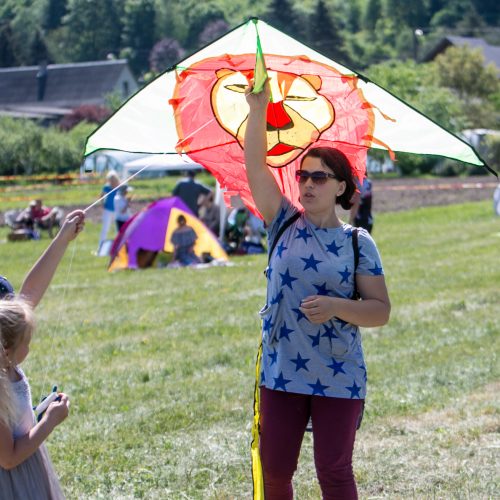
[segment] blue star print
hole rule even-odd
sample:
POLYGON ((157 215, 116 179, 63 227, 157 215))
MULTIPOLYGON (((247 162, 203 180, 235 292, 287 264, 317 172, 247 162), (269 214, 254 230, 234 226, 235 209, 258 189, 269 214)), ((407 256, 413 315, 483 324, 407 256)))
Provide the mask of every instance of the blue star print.
POLYGON ((340 319, 340 318, 335 317, 334 320, 335 321, 339 323, 340 323, 340 325, 341 329, 345 327, 345 326, 349 323, 345 321, 340 319))
POLYGON ((334 329, 333 326, 329 327, 330 326, 325 325, 325 333, 321 336, 324 337, 329 338, 330 340, 334 338, 338 338, 338 336, 334 333, 334 329))
POLYGON ((355 381, 353 381, 353 386, 349 387, 346 386, 345 388, 349 390, 351 393, 351 399, 353 399, 355 397, 359 398, 359 392, 361 388, 356 385, 355 381))
POLYGON ((291 380, 284 378, 282 373, 281 371, 279 377, 274 377, 275 384, 274 386, 274 390, 281 389, 286 392, 286 384, 290 382, 291 380))
POLYGON ((282 241, 278 246, 277 249, 277 255, 280 259, 282 256, 282 254, 284 250, 287 250, 287 248, 282 241))
POLYGON ((271 359, 271 366, 277 362, 277 357, 278 353, 275 348, 273 348, 273 352, 268 354, 268 355, 271 359))
POLYGON ((339 362, 338 362, 332 357, 332 364, 331 364, 327 366, 333 370, 333 376, 334 376, 338 373, 346 373, 343 368, 344 363, 343 361, 339 362))
POLYGON ((272 317, 270 317, 263 320, 263 331, 264 331, 270 332, 274 325, 272 322, 272 317))
POLYGON ((281 278, 281 285, 282 287, 287 286, 291 289, 293 289, 293 284, 292 286, 293 281, 297 280, 297 278, 291 276, 289 272, 289 271, 288 267, 285 273, 279 273, 281 278))
POLYGON ((284 337, 285 338, 289 341, 290 341, 289 336, 289 334, 293 332, 295 330, 287 328, 286 323, 285 321, 280 329, 280 333, 279 337, 280 339, 284 337))
POLYGON ((280 290, 277 295, 273 298, 271 300, 271 304, 274 305, 279 303, 283 298, 283 292, 284 291, 280 290))
POLYGON ((305 314, 298 308, 295 308, 291 310, 297 314, 297 322, 299 322, 302 318, 306 318, 305 314))
POLYGON ((307 362, 310 361, 310 358, 302 358, 299 352, 297 354, 297 358, 295 359, 290 359, 290 361, 296 364, 296 368, 295 371, 299 371, 301 369, 305 369, 303 370, 309 371, 308 367, 307 366, 307 362))
POLYGON ((322 385, 319 378, 318 378, 316 383, 314 384, 308 384, 313 390, 312 395, 318 394, 324 396, 325 396, 324 390, 328 388, 330 386, 324 385, 322 385))
POLYGON ((364 371, 364 380, 366 383, 367 379, 367 372, 366 368, 364 364, 363 364, 358 367, 364 371))
POLYGON ((326 287, 326 282, 321 285, 317 285, 313 284, 314 287, 316 288, 318 296, 319 295, 325 295, 325 296, 329 294, 329 292, 326 287))
POLYGON ((374 267, 368 270, 374 275, 382 275, 383 268, 382 267, 378 267, 377 263, 375 263, 374 267))
POLYGON ((320 331, 316 334, 318 335, 308 335, 309 339, 310 337, 312 341, 312 347, 319 345, 321 333, 320 331))
POLYGON ((283 208, 280 212, 280 213, 276 221, 276 225, 279 227, 283 221, 286 213, 286 210, 283 208))
POLYGON ((272 267, 269 265, 265 271, 266 278, 269 280, 271 280, 271 276, 273 271, 272 267))
POLYGON ((301 258, 305 263, 304 271, 310 268, 314 269, 317 273, 318 272, 317 265, 318 264, 324 261, 315 259, 313 254, 311 254, 309 258, 305 258, 301 257, 301 258))
POLYGON ((305 227, 302 229, 297 229, 297 232, 298 234, 295 239, 298 239, 303 238, 305 243, 307 244, 307 240, 308 238, 312 238, 312 235, 307 232, 307 228, 305 227))
POLYGON ((343 249, 343 245, 337 246, 335 240, 333 240, 330 244, 326 246, 328 252, 335 254, 337 257, 339 256, 338 252, 342 247, 343 249))
POLYGON ((348 267, 346 265, 344 271, 338 271, 338 272, 342 277, 342 281, 341 279, 340 284, 344 283, 345 281, 347 284, 349 277, 352 273, 348 271, 348 267))

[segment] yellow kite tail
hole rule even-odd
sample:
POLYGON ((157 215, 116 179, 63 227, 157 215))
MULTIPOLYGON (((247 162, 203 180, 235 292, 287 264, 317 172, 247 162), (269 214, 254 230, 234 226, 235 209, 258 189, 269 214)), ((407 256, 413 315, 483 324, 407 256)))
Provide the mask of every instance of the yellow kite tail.
POLYGON ((255 369, 254 407, 254 413, 252 429, 251 455, 252 461, 253 494, 253 500, 264 500, 264 488, 262 467, 259 448, 260 442, 260 399, 259 386, 260 370, 262 354, 262 343, 261 343, 258 350, 255 369))

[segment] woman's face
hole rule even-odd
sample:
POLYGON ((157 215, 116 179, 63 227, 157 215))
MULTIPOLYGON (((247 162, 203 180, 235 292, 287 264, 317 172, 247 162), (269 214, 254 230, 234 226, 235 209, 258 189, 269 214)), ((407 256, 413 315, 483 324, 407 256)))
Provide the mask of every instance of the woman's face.
MULTIPOLYGON (((344 192, 346 185, 344 181, 340 181, 329 177, 324 184, 316 183, 310 178, 299 184, 300 198, 301 203, 305 211, 311 213, 326 213, 335 210, 336 198, 344 192)), ((320 171, 329 174, 334 174, 331 169, 323 165, 320 158, 312 157, 306 157, 302 163, 301 170, 306 171, 310 173, 320 171)))

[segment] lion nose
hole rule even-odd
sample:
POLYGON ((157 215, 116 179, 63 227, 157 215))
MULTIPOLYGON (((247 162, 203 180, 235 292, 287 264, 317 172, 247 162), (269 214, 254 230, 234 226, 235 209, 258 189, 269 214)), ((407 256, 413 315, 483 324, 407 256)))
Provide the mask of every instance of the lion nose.
POLYGON ((293 127, 293 123, 290 117, 285 110, 283 101, 280 101, 276 103, 269 103, 267 110, 267 130, 272 131, 278 129, 288 129, 293 127))

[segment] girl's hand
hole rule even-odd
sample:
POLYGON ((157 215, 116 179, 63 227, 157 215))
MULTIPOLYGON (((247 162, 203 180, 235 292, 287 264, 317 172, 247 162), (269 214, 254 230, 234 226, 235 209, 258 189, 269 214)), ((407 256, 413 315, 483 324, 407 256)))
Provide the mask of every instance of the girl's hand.
POLYGON ((69 242, 73 240, 83 229, 85 224, 85 213, 81 210, 74 210, 68 214, 65 218, 64 222, 58 234, 62 238, 69 242))
POLYGON ((69 408, 70 404, 69 399, 67 395, 63 393, 58 393, 62 400, 52 402, 48 407, 42 419, 45 419, 52 427, 56 427, 58 425, 64 420, 66 419, 69 413, 69 408))
POLYGON ((329 320, 335 315, 334 306, 334 299, 331 297, 320 295, 313 295, 303 299, 299 308, 309 321, 316 324, 320 324, 329 320))
POLYGON ((253 91, 253 83, 248 86, 245 95, 247 102, 252 110, 256 110, 266 111, 270 100, 270 91, 269 78, 267 78, 262 91, 255 94, 251 91, 253 91))

